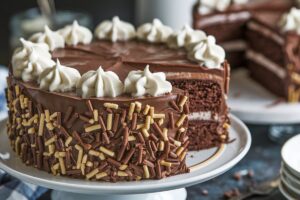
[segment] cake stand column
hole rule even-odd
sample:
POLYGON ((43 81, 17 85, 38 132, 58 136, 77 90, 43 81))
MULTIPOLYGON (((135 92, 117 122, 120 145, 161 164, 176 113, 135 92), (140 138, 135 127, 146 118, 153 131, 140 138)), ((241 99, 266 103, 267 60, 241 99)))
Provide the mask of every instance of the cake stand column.
POLYGON ((83 200, 81 199, 88 200, 175 200, 173 199, 180 200, 185 200, 187 197, 187 193, 185 188, 181 188, 181 189, 172 190, 168 191, 154 193, 138 194, 130 195, 132 194, 124 195, 98 195, 80 194, 68 192, 54 190, 51 195, 52 199, 53 200, 83 200))

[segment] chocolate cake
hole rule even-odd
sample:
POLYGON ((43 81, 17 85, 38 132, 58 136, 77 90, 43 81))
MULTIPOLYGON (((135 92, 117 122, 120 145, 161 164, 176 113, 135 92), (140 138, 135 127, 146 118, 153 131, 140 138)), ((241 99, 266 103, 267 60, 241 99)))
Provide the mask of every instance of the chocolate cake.
POLYGON ((297 53, 298 37, 293 30, 288 32, 281 30, 279 23, 283 14, 289 11, 295 3, 294 1, 274 0, 224 1, 212 1, 200 0, 193 9, 194 23, 194 28, 205 30, 207 33, 215 35, 217 40, 226 50, 228 59, 234 67, 245 66, 250 70, 251 77, 257 81, 268 90, 277 95, 284 98, 289 102, 299 102, 298 81, 299 72, 298 69, 298 57, 297 53))
POLYGON ((175 32, 156 19, 139 27, 136 31, 132 25, 115 17, 112 21, 107 20, 99 24, 94 33, 95 40, 90 31, 76 22, 58 31, 52 31, 46 27, 45 32, 36 34, 27 40, 21 39, 22 45, 13 55, 8 80, 7 98, 9 111, 8 134, 12 146, 24 163, 49 172, 75 178, 108 181, 128 181, 144 179, 160 179, 165 177, 188 172, 185 160, 187 151, 218 146, 228 141, 229 122, 226 101, 229 78, 229 64, 225 61, 225 51, 216 44, 214 36, 207 36, 201 31, 195 31, 186 26, 181 31, 175 32))
POLYGON ((300 37, 296 27, 293 27, 293 20, 298 20, 297 17, 300 16, 300 10, 293 8, 288 14, 281 12, 266 12, 254 15, 247 25, 247 39, 249 42, 249 47, 246 53, 247 62, 252 77, 271 91, 279 96, 285 97, 290 102, 299 102, 300 98, 300 92, 299 88, 300 80, 299 70, 300 66, 299 47, 300 37), (283 29, 288 28, 287 31, 283 29))
POLYGON ((233 68, 234 67, 245 66, 245 51, 247 47, 247 43, 245 39, 246 24, 250 19, 253 14, 268 11, 286 11, 290 9, 294 2, 290 0, 235 0, 229 1, 219 0, 215 1, 209 0, 199 0, 193 9, 193 27, 204 31, 208 34, 214 35, 217 40, 225 50, 227 54, 227 58, 233 68))

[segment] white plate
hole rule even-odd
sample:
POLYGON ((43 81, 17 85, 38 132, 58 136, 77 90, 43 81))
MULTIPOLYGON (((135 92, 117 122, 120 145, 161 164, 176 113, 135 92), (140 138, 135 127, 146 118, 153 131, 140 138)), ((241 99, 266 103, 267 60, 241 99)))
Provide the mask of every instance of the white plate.
POLYGON ((295 195, 300 196, 300 190, 298 189, 290 183, 287 179, 287 177, 282 174, 281 175, 281 181, 289 190, 295 194, 295 195))
POLYGON ((281 151, 281 154, 284 164, 295 176, 300 177, 300 158, 299 154, 300 150, 300 134, 298 134, 287 141, 284 145, 281 151))
POLYGON ((283 164, 282 165, 281 170, 280 174, 281 172, 281 177, 282 175, 284 179, 291 185, 296 188, 299 188, 299 193, 300 191, 300 178, 297 177, 292 174, 287 167, 283 164))
POLYGON ((155 192, 178 189, 206 181, 215 177, 227 171, 239 162, 246 154, 250 148, 251 138, 249 130, 240 120, 233 116, 231 116, 232 127, 230 129, 230 138, 235 138, 236 140, 229 144, 224 145, 223 148, 217 148, 196 152, 191 152, 188 156, 188 165, 193 167, 190 173, 175 176, 160 180, 154 180, 135 182, 120 182, 116 183, 96 182, 92 182, 83 180, 79 180, 63 177, 54 176, 45 172, 24 165, 18 157, 12 152, 8 141, 4 123, 0 124, 1 129, 0 138, 0 153, 9 152, 11 155, 10 159, 6 160, 0 160, 0 168, 12 175, 24 181, 34 184, 57 190, 61 190, 69 192, 92 194, 135 194, 155 192))
POLYGON ((291 200, 296 200, 296 198, 292 197, 291 193, 290 195, 289 192, 288 193, 282 183, 280 183, 279 188, 280 191, 286 199, 291 200))
POLYGON ((272 124, 274 123, 283 124, 300 123, 300 103, 295 103, 291 104, 283 102, 278 103, 279 97, 275 96, 265 89, 260 85, 250 78, 247 69, 238 69, 232 73, 230 84, 229 99, 228 103, 232 113, 238 117, 243 121, 247 123, 260 124, 272 124))

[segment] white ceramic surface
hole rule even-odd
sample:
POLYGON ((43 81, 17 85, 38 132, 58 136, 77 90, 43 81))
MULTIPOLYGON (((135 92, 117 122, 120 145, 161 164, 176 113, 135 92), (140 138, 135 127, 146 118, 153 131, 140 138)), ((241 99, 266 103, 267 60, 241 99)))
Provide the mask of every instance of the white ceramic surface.
POLYGON ((229 99, 228 103, 232 113, 238 117, 243 121, 248 123, 259 124, 283 124, 300 123, 300 103, 291 104, 283 102, 277 103, 280 98, 272 94, 257 83, 249 77, 247 70, 243 69, 238 69, 232 73, 230 87, 229 95, 229 99))
POLYGON ((72 179, 64 177, 58 177, 24 165, 11 149, 8 141, 4 122, 0 123, 0 153, 10 152, 11 157, 7 160, 0 160, 0 168, 12 175, 24 181, 49 188, 69 192, 88 194, 102 194, 100 195, 112 194, 116 195, 121 194, 139 194, 157 192, 176 189, 185 187, 206 181, 215 177, 227 171, 239 162, 246 154, 250 148, 251 140, 251 136, 248 129, 240 120, 233 116, 231 116, 231 121, 232 125, 230 129, 230 138, 237 140, 227 145, 221 151, 216 148, 197 152, 191 152, 188 156, 187 162, 189 166, 194 166, 193 170, 189 173, 175 176, 160 180, 153 180, 137 182, 120 182, 116 183, 96 182, 72 179), (216 156, 208 162, 206 160, 216 154, 217 151, 219 156, 216 156))
POLYGON ((300 197, 300 190, 291 184, 284 175, 281 175, 281 182, 291 191, 295 194, 300 197))
POLYGON ((284 145, 281 151, 281 155, 285 166, 287 167, 289 171, 295 175, 295 176, 300 177, 300 158, 299 154, 300 150, 300 134, 297 135, 287 141, 284 145))
POLYGON ((299 193, 300 191, 300 178, 299 178, 295 176, 287 169, 285 165, 282 165, 281 172, 281 176, 290 184, 294 187, 297 188, 299 188, 299 193))
POLYGON ((286 190, 282 184, 280 184, 279 187, 280 192, 281 192, 286 199, 291 200, 296 200, 296 198, 292 197, 286 190))
POLYGON ((102 195, 96 194, 98 195, 79 194, 60 191, 53 191, 51 197, 52 195, 52 200, 176 200, 185 200, 187 196, 187 191, 183 188, 182 188, 174 190, 161 192, 144 194, 124 195, 102 195))

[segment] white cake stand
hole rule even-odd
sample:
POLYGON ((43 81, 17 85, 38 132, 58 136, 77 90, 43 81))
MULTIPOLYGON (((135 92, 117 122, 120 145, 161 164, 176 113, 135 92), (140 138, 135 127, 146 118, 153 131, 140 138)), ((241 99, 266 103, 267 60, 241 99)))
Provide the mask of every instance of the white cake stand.
POLYGON ((232 113, 238 117, 243 121, 247 123, 258 124, 292 124, 300 122, 300 103, 286 103, 283 101, 280 102, 278 97, 272 94, 257 83, 249 77, 247 70, 243 69, 238 69, 232 73, 230 86, 229 99, 228 103, 232 113))
POLYGON ((250 148, 251 140, 250 132, 247 128, 240 120, 231 115, 232 125, 230 129, 230 138, 235 140, 234 142, 221 146, 223 147, 195 152, 190 152, 187 157, 187 162, 192 172, 185 174, 171 177, 161 180, 154 180, 135 182, 121 182, 115 183, 97 182, 93 182, 82 180, 78 180, 64 177, 54 176, 45 172, 24 165, 11 149, 7 137, 4 122, 0 123, 1 130, 0 135, 0 153, 4 153, 8 152, 11 156, 7 159, 0 159, 0 168, 15 177, 23 181, 55 190, 51 197, 56 200, 75 200, 79 199, 92 200, 98 199, 113 200, 138 200, 142 199, 153 200, 185 200, 187 195, 185 187, 206 181, 215 177, 227 171, 239 162, 246 154, 250 148))

